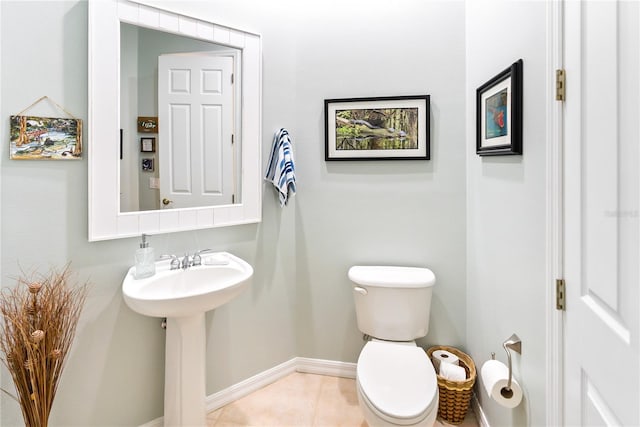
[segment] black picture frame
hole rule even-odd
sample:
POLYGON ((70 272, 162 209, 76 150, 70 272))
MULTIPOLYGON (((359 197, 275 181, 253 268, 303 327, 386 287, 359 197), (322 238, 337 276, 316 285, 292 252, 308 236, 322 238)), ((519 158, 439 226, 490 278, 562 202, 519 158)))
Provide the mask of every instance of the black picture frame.
POLYGON ((154 165, 155 163, 153 158, 142 158, 141 161, 141 170, 145 172, 153 172, 155 169, 154 165))
POLYGON ((522 132, 523 116, 522 107, 523 99, 522 95, 523 87, 523 61, 520 59, 478 88, 476 92, 476 153, 481 156, 512 155, 522 155, 522 132))
POLYGON ((156 151, 156 138, 154 137, 141 137, 140 142, 140 151, 144 153, 152 153, 156 151))
POLYGON ((425 95, 327 99, 324 102, 325 118, 325 161, 364 160, 430 160, 430 95, 425 95))

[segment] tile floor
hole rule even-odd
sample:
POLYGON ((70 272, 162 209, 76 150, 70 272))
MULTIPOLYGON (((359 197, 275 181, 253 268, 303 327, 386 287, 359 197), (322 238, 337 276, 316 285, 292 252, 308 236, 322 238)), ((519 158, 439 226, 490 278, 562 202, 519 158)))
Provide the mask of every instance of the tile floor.
MULTIPOLYGON (((259 426, 297 427, 302 426, 342 427, 368 427, 359 408, 356 391, 355 380, 351 379, 303 373, 293 373, 274 383, 208 414, 207 419, 208 427, 259 426)), ((461 427, 477 427, 478 423, 471 409, 461 427)), ((436 427, 448 426, 448 424, 437 421, 436 427)))

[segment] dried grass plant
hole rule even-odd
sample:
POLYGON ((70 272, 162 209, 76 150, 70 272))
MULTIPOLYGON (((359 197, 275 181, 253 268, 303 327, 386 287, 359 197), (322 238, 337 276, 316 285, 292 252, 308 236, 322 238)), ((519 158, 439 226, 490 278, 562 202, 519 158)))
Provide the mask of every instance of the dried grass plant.
POLYGON ((4 288, 0 294, 0 310, 3 320, 0 332, 0 349, 3 353, 3 362, 11 374, 17 393, 17 397, 3 390, 19 402, 26 427, 46 427, 63 368, 75 334, 77 323, 87 295, 88 284, 69 286, 70 269, 68 263, 62 270, 52 269, 45 275, 31 274, 32 278, 18 277, 15 288, 4 288))

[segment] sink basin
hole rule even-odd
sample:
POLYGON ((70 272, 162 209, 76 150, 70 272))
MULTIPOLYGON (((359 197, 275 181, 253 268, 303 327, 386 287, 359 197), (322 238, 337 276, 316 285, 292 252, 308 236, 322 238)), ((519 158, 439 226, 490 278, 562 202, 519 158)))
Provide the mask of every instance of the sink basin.
POLYGON ((226 252, 202 255, 202 266, 191 266, 187 269, 170 270, 170 260, 156 261, 156 274, 148 278, 136 280, 134 276, 135 268, 130 268, 123 281, 122 288, 125 302, 133 310, 141 314, 154 317, 166 317, 164 425, 174 427, 206 427, 205 383, 206 375, 205 348, 206 344, 205 325, 205 312, 212 310, 228 302, 249 286, 253 273, 253 268, 246 261, 226 252))
POLYGON ((190 316, 195 313, 208 311, 216 308, 224 304, 239 294, 248 286, 253 273, 253 268, 245 261, 231 254, 224 252, 202 255, 202 266, 194 266, 184 270, 170 270, 170 260, 157 261, 156 266, 156 274, 148 278, 136 280, 134 276, 135 266, 129 270, 123 282, 123 293, 125 301, 132 310, 144 315, 156 317, 177 317, 190 316))

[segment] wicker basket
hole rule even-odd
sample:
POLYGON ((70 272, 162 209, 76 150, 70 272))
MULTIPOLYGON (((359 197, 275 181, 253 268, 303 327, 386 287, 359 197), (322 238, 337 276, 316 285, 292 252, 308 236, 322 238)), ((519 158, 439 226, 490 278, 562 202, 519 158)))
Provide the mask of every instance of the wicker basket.
POLYGON ((463 422, 468 410, 476 377, 476 370, 475 365, 471 357, 456 348, 445 346, 435 346, 427 349, 427 354, 430 359, 433 352, 437 350, 444 350, 455 354, 459 359, 459 365, 465 369, 467 379, 463 381, 451 381, 437 374, 437 379, 439 391, 439 399, 438 416, 449 424, 458 425, 463 422))

